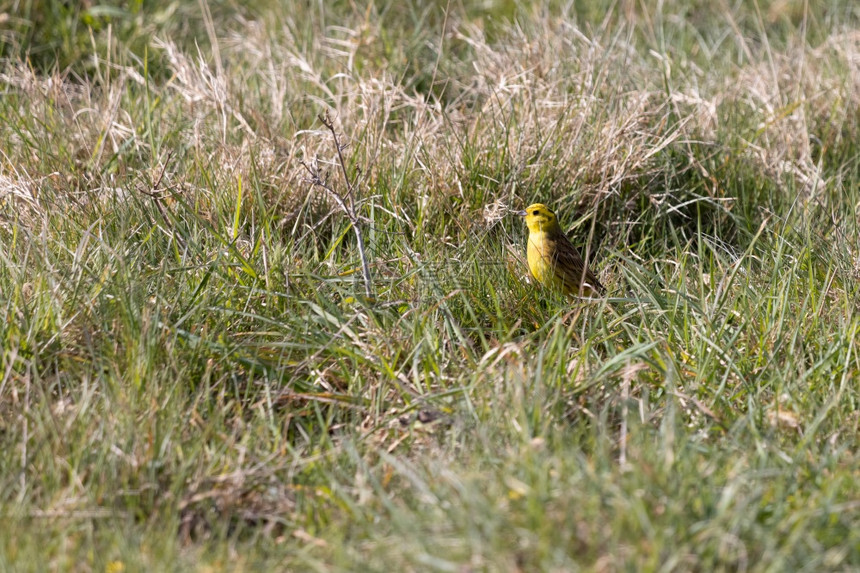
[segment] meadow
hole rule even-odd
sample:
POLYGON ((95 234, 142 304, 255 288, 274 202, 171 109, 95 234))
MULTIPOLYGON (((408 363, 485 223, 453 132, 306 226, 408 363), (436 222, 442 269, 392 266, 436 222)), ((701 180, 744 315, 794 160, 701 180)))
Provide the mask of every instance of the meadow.
POLYGON ((851 0, 653 1, 369 0, 285 1, 0 2, 0 569, 11 571, 847 571, 860 569, 860 287, 860 5, 851 0), (526 227, 511 211, 546 202, 607 288, 607 296, 572 302, 530 281, 525 259, 526 227))

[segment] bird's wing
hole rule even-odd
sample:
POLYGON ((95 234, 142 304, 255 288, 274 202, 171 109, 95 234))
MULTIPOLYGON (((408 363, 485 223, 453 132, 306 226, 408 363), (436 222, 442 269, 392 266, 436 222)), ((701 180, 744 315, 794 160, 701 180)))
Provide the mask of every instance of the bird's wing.
POLYGON ((576 248, 565 238, 566 245, 556 249, 557 256, 557 260, 556 264, 562 268, 573 269, 577 288, 583 283, 602 293, 606 290, 591 270, 585 266, 582 258, 576 248))

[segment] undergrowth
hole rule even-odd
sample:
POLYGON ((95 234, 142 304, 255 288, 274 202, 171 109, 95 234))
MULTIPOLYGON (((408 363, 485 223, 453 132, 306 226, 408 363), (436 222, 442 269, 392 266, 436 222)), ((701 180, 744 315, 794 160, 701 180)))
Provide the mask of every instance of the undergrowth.
POLYGON ((849 570, 859 566, 857 316, 860 95, 860 14, 852 2, 595 3, 520 5, 513 3, 260 3, 239 9, 231 4, 134 3, 124 8, 56 2, 6 6, 9 29, 0 38, 0 152, 0 508, 0 567, 12 570, 499 570, 849 570), (572 304, 531 282, 524 260, 525 225, 510 212, 537 200, 552 206, 609 291, 605 298, 572 304), (342 147, 318 118, 327 114, 342 147))

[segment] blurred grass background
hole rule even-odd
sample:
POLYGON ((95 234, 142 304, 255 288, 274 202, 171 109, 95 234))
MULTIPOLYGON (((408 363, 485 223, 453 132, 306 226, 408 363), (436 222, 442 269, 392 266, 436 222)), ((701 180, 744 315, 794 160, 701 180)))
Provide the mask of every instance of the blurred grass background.
POLYGON ((10 570, 402 570, 406 571, 851 570, 860 567, 858 480, 858 210, 860 191, 860 8, 850 0, 746 2, 382 2, 46 2, 0 2, 0 453, 0 567, 10 570), (573 306, 529 283, 524 259, 525 225, 507 213, 539 200, 553 206, 610 291, 606 300, 573 306), (318 166, 335 190, 345 190, 331 137, 317 118, 328 112, 347 145, 343 150, 366 240, 376 301, 364 300, 354 233, 330 195, 309 183, 301 161, 318 166))

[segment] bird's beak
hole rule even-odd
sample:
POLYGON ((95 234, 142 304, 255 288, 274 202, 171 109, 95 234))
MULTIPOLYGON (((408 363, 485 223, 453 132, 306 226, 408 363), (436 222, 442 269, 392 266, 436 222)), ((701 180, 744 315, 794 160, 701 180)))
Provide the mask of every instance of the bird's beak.
POLYGON ((512 214, 522 217, 525 217, 527 214, 525 210, 521 210, 519 211, 513 211, 512 214))

